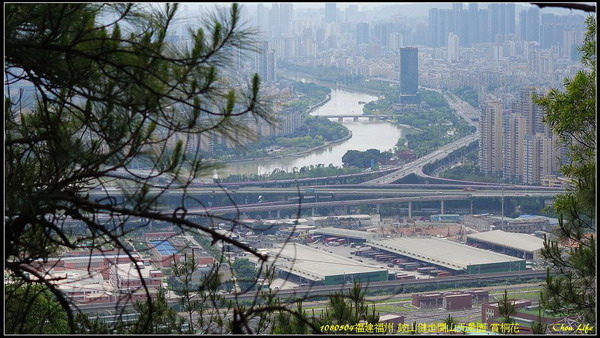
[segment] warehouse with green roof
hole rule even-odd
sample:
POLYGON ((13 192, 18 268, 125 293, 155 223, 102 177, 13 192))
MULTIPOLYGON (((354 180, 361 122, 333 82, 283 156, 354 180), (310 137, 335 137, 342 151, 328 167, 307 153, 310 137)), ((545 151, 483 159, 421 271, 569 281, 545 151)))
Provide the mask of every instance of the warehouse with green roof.
POLYGON ((354 281, 364 283, 383 281, 388 280, 388 270, 383 268, 376 267, 369 265, 338 255, 330 253, 303 245, 295 243, 288 243, 285 246, 271 249, 271 253, 280 255, 274 262, 276 268, 282 273, 294 276, 297 281, 316 285, 329 285, 342 284, 354 281))

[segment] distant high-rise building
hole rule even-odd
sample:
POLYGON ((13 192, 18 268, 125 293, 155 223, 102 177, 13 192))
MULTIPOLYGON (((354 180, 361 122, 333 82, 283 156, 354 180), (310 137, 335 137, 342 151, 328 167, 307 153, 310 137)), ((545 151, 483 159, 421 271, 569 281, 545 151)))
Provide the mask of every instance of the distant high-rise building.
POLYGON ((269 32, 269 14, 267 8, 261 3, 260 2, 257 6, 257 27, 262 38, 266 38, 268 36, 269 32))
POLYGON ((502 154, 503 142, 503 105, 499 101, 493 100, 482 103, 482 112, 480 122, 480 131, 481 135, 480 142, 480 151, 479 156, 480 170, 487 175, 494 175, 500 172, 503 168, 503 158, 502 154))
POLYGON ((504 13, 505 11, 504 20, 505 18, 504 25, 504 31, 503 29, 504 34, 515 34, 516 30, 516 25, 515 20, 516 16, 515 7, 515 3, 504 3, 504 13))
POLYGON ((448 34, 451 30, 452 24, 452 10, 444 9, 433 8, 429 10, 428 42, 430 47, 441 47, 446 46, 448 34))
POLYGON ((519 98, 519 111, 527 120, 527 126, 526 130, 527 134, 533 135, 537 133, 547 133, 547 127, 543 121, 544 112, 541 107, 533 102, 532 95, 543 96, 544 94, 540 87, 529 86, 527 87, 521 88, 519 98))
POLYGON ((492 38, 499 34, 515 34, 515 3, 492 3, 489 5, 490 25, 490 33, 492 38))
POLYGON ((467 33, 468 39, 468 44, 465 46, 470 46, 471 44, 480 42, 479 39, 479 33, 478 35, 479 30, 478 26, 480 21, 478 20, 479 14, 478 3, 469 3, 468 6, 468 23, 469 21, 467 33))
POLYGON ((393 30, 393 24, 388 22, 389 23, 381 23, 375 24, 373 31, 373 35, 372 37, 374 41, 384 47, 390 47, 390 36, 393 30))
POLYGON ((526 118, 522 115, 518 113, 514 113, 505 116, 504 121, 503 161, 503 177, 514 182, 521 182, 523 175, 523 167, 524 141, 526 133, 526 118))
POLYGON ((271 36, 280 36, 281 34, 280 19, 280 8, 279 3, 273 3, 269 12, 269 29, 271 36))
POLYGON ((575 36, 576 38, 575 30, 567 30, 563 32, 563 40, 562 44, 561 57, 565 58, 570 59, 571 57, 572 52, 575 47, 575 36))
POLYGON ((458 62, 459 60, 459 36, 451 32, 448 37, 447 58, 448 62, 458 62))
POLYGON ((419 76, 418 71, 418 48, 410 47, 406 47, 404 48, 400 48, 400 98, 399 102, 402 104, 419 104, 418 85, 418 80, 419 76))
POLYGON ((540 143, 540 138, 536 137, 536 135, 526 135, 524 142, 525 151, 524 154, 523 181, 523 183, 528 184, 535 184, 535 182, 539 182, 540 177, 539 176, 540 169, 539 161, 540 163, 539 154, 541 150, 540 143))
POLYGON ((280 3, 280 26, 282 35, 290 35, 292 32, 292 20, 294 19, 293 15, 294 11, 292 3, 280 3))
POLYGON ((540 41, 540 17, 539 10, 537 6, 533 6, 524 13, 522 11, 520 14, 521 39, 527 41, 540 41))
POLYGON ((276 67, 277 68, 275 51, 271 48, 268 41, 262 41, 259 46, 256 57, 256 71, 260 77, 263 83, 268 83, 277 81, 276 67))
POLYGON ((347 7, 345 11, 345 21, 350 22, 354 22, 358 20, 359 19, 358 12, 358 5, 354 4, 352 4, 347 7))
POLYGON ((358 23, 356 27, 356 38, 357 44, 368 44, 369 42, 369 24, 367 23, 358 23))
POLYGON ((483 9, 479 11, 479 24, 477 28, 478 30, 479 39, 478 42, 488 42, 492 41, 492 38, 490 34, 490 23, 489 10, 487 9, 483 9))
POLYGON ((329 2, 325 4, 325 22, 330 23, 335 22, 337 18, 337 12, 336 3, 331 3, 329 2))

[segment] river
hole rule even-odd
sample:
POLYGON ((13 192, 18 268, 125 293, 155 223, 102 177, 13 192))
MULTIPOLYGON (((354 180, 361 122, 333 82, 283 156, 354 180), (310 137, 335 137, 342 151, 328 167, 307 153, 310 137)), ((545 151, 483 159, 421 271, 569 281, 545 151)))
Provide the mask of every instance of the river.
MULTIPOLYGON (((214 172, 213 178, 224 177, 233 174, 267 174, 278 168, 288 171, 292 171, 294 167, 299 168, 306 166, 321 164, 327 165, 332 164, 338 167, 342 167, 342 157, 349 150, 356 150, 363 151, 369 149, 376 149, 383 151, 392 149, 403 134, 405 129, 387 121, 369 121, 364 118, 354 121, 350 118, 345 118, 342 124, 352 132, 352 137, 345 141, 327 146, 298 157, 291 156, 280 158, 227 163, 227 167, 214 172)), ((317 116, 340 115, 361 115, 364 102, 374 101, 378 98, 368 94, 337 89, 331 91, 331 99, 325 104, 312 112, 311 115, 317 116)))

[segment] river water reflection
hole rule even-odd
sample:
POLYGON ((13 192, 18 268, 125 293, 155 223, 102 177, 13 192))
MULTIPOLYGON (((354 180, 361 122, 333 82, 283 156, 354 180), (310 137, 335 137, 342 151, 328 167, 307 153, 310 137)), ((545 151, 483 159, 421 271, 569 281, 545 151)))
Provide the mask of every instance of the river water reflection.
MULTIPOLYGON (((298 157, 293 156, 273 159, 237 162, 228 163, 227 167, 214 172, 214 177, 225 177, 232 174, 263 174, 270 173, 277 168, 287 171, 292 171, 294 167, 299 168, 306 166, 323 164, 327 167, 330 163, 341 168, 343 155, 349 150, 356 150, 363 151, 369 149, 376 149, 383 151, 392 149, 395 145, 405 129, 385 121, 368 121, 365 117, 355 121, 351 118, 345 118, 342 122, 352 133, 352 137, 345 141, 316 150, 298 157)), ((361 115, 364 102, 376 101, 377 97, 368 94, 336 89, 331 92, 331 100, 311 113, 316 116, 341 115, 361 115)))

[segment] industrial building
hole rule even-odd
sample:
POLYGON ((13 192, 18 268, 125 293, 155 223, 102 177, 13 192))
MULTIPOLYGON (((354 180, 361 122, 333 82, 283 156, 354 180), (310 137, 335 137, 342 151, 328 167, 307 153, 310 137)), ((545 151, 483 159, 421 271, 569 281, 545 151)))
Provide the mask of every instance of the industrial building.
POLYGON ((411 259, 420 261, 444 269, 460 273, 465 272, 471 274, 487 273, 526 270, 526 260, 472 247, 462 244, 444 239, 432 237, 416 237, 408 238, 404 238, 392 238, 375 241, 367 241, 371 247, 376 248, 411 259))
POLYGON ((456 273, 466 273, 473 274, 526 270, 526 263, 525 259, 510 256, 477 248, 445 239, 433 237, 417 237, 383 238, 379 234, 361 231, 333 228, 321 228, 314 232, 346 239, 350 242, 363 241, 374 249, 380 250, 393 256, 419 262, 426 265, 436 267, 444 271, 450 271, 456 273))
POLYGON ((544 245, 544 240, 535 236, 527 234, 506 232, 499 230, 493 230, 495 231, 490 231, 467 235, 467 244, 478 247, 478 248, 489 249, 504 254, 529 260, 536 260, 541 258, 541 250, 544 245))
POLYGON ((425 293, 415 294, 412 295, 412 305, 417 308, 425 309, 430 308, 443 308, 447 310, 460 310, 470 308, 475 304, 480 304, 488 301, 489 297, 489 291, 481 289, 475 289, 469 290, 458 291, 425 293))
POLYGON ((542 216, 528 215, 522 215, 516 218, 504 217, 488 215, 463 215, 463 225, 482 231, 493 230, 502 230, 508 232, 532 234, 538 231, 544 231, 549 232, 557 225, 557 220, 555 219, 542 216))
POLYGON ((345 229, 329 227, 315 229, 313 233, 318 234, 337 237, 346 239, 350 242, 357 242, 362 243, 368 240, 372 240, 382 237, 377 233, 355 230, 345 229))
POLYGON ((287 243, 285 246, 273 249, 274 253, 278 254, 279 256, 274 263, 280 274, 289 274, 292 280, 296 279, 302 284, 332 285, 355 281, 364 283, 388 280, 388 270, 386 269, 375 267, 350 259, 337 255, 329 253, 303 245, 295 243, 287 243))

